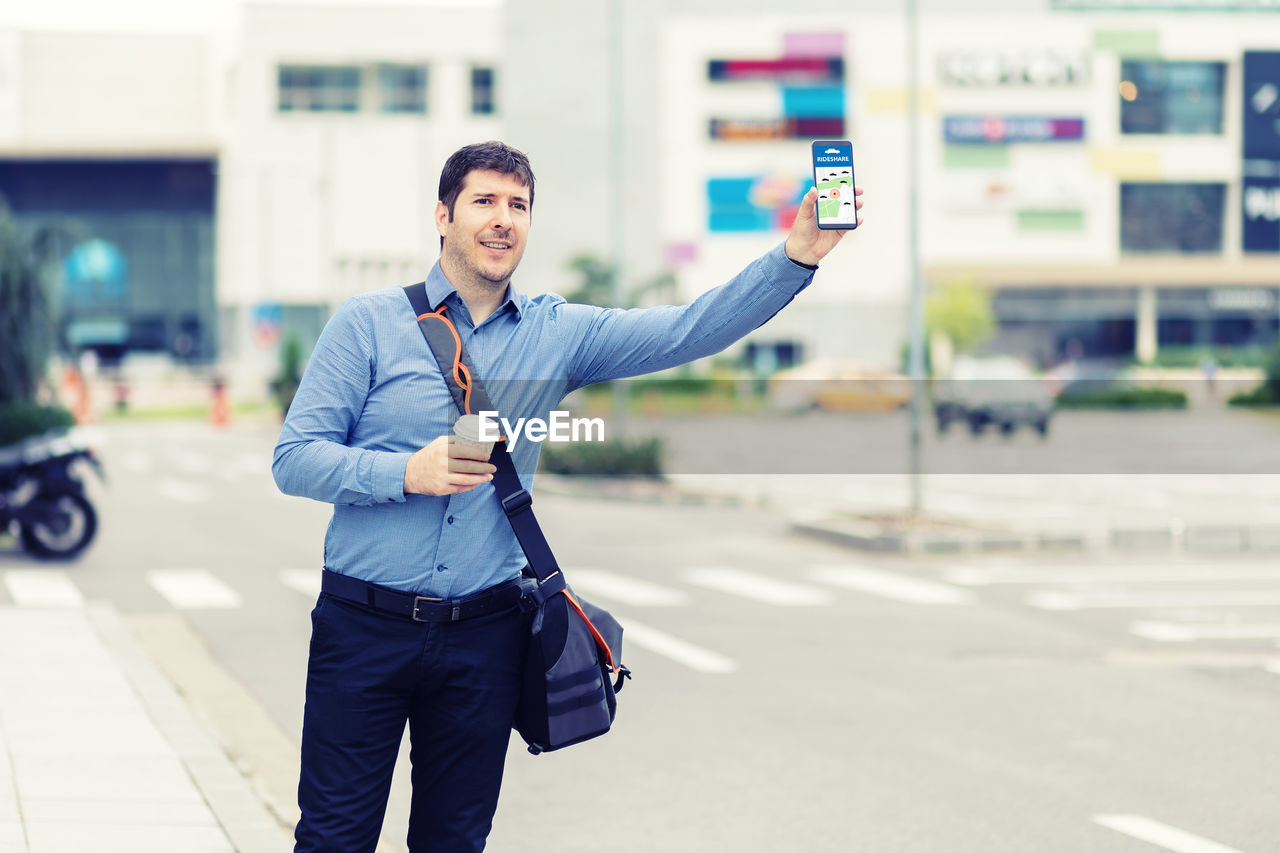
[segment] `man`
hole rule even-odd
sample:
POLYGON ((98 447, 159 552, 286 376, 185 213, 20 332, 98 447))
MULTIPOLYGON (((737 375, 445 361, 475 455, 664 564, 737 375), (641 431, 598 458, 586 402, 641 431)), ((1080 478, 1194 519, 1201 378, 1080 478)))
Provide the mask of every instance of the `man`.
MULTIPOLYGON (((482 851, 496 806, 517 697, 525 637, 515 583, 525 560, 490 485, 495 467, 448 438, 458 412, 402 288, 351 297, 336 311, 318 341, 276 447, 273 471, 280 490, 334 504, 325 542, 322 593, 315 607, 307 681, 295 853, 372 853, 377 842, 405 721, 410 727, 413 792, 407 844, 412 853, 482 851)), ((449 158, 442 172, 435 216, 442 254, 424 283, 431 307, 445 306, 495 406, 505 418, 546 417, 568 392, 592 383, 659 370, 716 353, 766 321, 810 282, 814 268, 845 233, 816 229, 814 189, 806 195, 788 240, 688 306, 626 311, 565 303, 558 295, 524 296, 509 285, 529 235, 535 180, 525 155, 496 141, 463 147, 449 158)), ((523 440, 511 450, 525 487, 530 487, 540 444, 523 440)))

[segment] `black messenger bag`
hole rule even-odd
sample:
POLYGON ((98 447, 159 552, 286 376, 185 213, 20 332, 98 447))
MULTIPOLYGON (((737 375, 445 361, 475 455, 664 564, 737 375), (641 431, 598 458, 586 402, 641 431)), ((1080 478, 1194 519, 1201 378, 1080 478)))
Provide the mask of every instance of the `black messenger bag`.
MULTIPOLYGON (((521 484, 505 440, 496 443, 489 461, 498 468, 493 480, 497 497, 529 563, 521 580, 523 591, 520 604, 530 621, 530 633, 514 726, 534 755, 555 750, 602 735, 610 729, 616 713, 616 694, 632 673, 620 663, 623 628, 609 613, 573 595, 531 509, 532 498, 521 484)), ((495 411, 451 321, 444 315, 447 305, 431 311, 423 283, 404 288, 430 347, 460 412, 495 411)))

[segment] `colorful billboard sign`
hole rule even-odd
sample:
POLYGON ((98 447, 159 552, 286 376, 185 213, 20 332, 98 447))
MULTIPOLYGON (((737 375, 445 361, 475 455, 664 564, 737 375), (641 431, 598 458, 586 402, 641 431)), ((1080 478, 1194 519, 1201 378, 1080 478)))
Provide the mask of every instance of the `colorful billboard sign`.
POLYGON ((843 137, 845 133, 845 66, 843 33, 797 33, 784 36, 784 55, 780 58, 756 59, 713 59, 708 62, 708 81, 718 85, 774 83, 778 86, 780 116, 712 117, 709 122, 709 138, 721 141, 749 141, 803 139, 818 137, 843 137))
POLYGON ((1031 116, 949 116, 944 118, 944 137, 947 144, 992 145, 1030 143, 1040 143, 1083 140, 1085 119, 1076 117, 1064 118, 1031 116))
POLYGON ((714 177, 707 180, 708 230, 715 233, 764 232, 789 229, 793 223, 801 200, 810 186, 809 178, 775 174, 725 177, 714 177))

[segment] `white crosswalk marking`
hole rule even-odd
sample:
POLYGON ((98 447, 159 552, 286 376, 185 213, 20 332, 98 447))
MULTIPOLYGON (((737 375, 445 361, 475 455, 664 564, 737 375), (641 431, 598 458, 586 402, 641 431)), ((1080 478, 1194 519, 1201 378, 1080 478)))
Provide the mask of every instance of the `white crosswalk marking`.
POLYGON ((825 606, 833 603, 832 595, 823 590, 795 582, 789 579, 776 579, 731 568, 717 567, 703 567, 689 570, 684 578, 691 583, 768 604, 784 606, 825 606))
POLYGON ((824 583, 913 604, 930 605, 967 605, 973 602, 974 596, 968 591, 944 584, 894 573, 874 570, 863 567, 844 565, 816 567, 810 574, 814 579, 824 583))
POLYGON ((285 585, 311 598, 319 596, 321 585, 322 569, 290 569, 281 571, 279 575, 281 582, 285 585))
POLYGON ((1130 632, 1136 636, 1163 642, 1188 642, 1198 640, 1232 640, 1273 639, 1280 638, 1280 624, 1233 624, 1211 625, 1187 624, 1153 621, 1139 621, 1131 624, 1130 632))
POLYGON ((147 573, 148 582, 176 609, 232 609, 241 607, 241 598, 235 591, 206 570, 200 569, 153 570, 147 573))
POLYGON ((566 576, 573 588, 589 596, 596 596, 625 604, 642 607, 681 606, 688 604, 688 596, 682 591, 635 578, 610 572, 575 567, 566 570, 566 576))
POLYGON ((654 628, 637 623, 629 619, 621 620, 624 630, 624 643, 631 643, 668 658, 697 672, 708 674, 726 674, 736 671, 737 667, 736 663, 727 657, 701 647, 654 628))
POLYGON ((79 590, 66 572, 51 570, 12 570, 5 573, 4 581, 11 597, 18 606, 30 608, 82 608, 86 602, 79 590))
POLYGON ((1111 584, 1239 581, 1258 580, 1280 580, 1280 565, 1265 566, 1255 565, 1190 565, 1182 566, 1165 564, 1161 566, 1091 567, 1067 567, 1044 570, 1001 568, 957 568, 947 571, 944 575, 949 582, 969 586, 981 586, 997 584, 1111 584))
POLYGON ((1126 814, 1101 814, 1093 816, 1093 822, 1129 836, 1177 853, 1242 853, 1237 849, 1226 846, 1140 815, 1126 814))
POLYGON ((1201 591, 1086 593, 1070 593, 1055 591, 1034 592, 1027 598, 1030 605, 1041 609, 1067 611, 1087 609, 1146 609, 1257 606, 1280 606, 1280 590, 1251 590, 1230 591, 1209 590, 1201 591))

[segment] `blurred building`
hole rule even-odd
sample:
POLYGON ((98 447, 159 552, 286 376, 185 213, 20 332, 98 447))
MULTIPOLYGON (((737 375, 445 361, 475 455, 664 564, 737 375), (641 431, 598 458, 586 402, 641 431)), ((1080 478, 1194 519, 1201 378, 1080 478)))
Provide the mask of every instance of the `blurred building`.
MULTIPOLYGON (((529 152, 539 180, 533 236, 516 284, 527 293, 574 288, 566 261, 583 253, 608 261, 621 233, 628 290, 640 304, 692 298, 782 239, 809 180, 809 139, 852 138, 858 183, 867 188, 867 225, 823 264, 813 288, 736 351, 762 369, 816 357, 844 357, 897 366, 907 335, 910 230, 906 3, 796 0, 653 0, 645 4, 588 0, 434 0, 416 3, 244 3, 226 25, 187 35, 0 30, 0 186, 27 230, 56 219, 74 226, 62 270, 68 339, 106 354, 150 352, 220 365, 249 381, 271 375, 281 337, 296 333, 308 348, 334 306, 351 293, 420 279, 438 254, 432 215, 442 161, 460 144, 498 136, 529 152)), ((1280 4, 1266 0, 919 0, 919 229, 923 277, 929 288, 967 279, 991 289, 1001 329, 992 347, 1048 362, 1074 355, 1153 358, 1161 346, 1255 346, 1275 341, 1280 307, 1280 57, 1280 4)))

